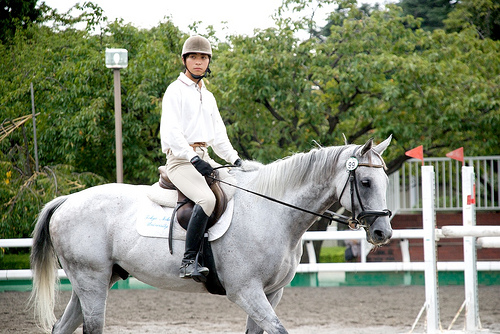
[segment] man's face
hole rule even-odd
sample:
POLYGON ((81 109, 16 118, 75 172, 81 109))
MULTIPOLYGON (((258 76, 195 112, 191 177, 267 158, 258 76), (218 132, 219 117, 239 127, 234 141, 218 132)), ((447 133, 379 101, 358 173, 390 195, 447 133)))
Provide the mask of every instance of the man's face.
POLYGON ((210 58, 208 55, 200 53, 193 53, 188 55, 187 56, 185 60, 183 60, 184 64, 189 71, 190 72, 186 73, 189 76, 190 73, 194 75, 200 75, 200 76, 204 74, 208 66, 209 66, 210 58))

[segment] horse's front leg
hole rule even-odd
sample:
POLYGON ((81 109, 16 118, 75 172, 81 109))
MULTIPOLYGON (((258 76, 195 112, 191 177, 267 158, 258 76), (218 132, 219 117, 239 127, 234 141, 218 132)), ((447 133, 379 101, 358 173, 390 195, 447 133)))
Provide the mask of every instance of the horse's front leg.
MULTIPOLYGON (((265 331, 269 334, 287 334, 288 332, 281 323, 274 310, 268 298, 263 291, 261 286, 255 285, 248 286, 243 290, 231 291, 227 291, 227 297, 242 308, 252 320, 247 322, 247 329, 246 334, 261 334, 265 331)), ((283 292, 278 292, 279 296, 283 292)))
MULTIPOLYGON (((274 310, 276 307, 279 303, 283 294, 283 288, 282 288, 277 291, 273 293, 267 295, 267 298, 274 310)), ((246 333, 263 333, 262 327, 261 329, 249 315, 247 318, 247 322, 246 333)))

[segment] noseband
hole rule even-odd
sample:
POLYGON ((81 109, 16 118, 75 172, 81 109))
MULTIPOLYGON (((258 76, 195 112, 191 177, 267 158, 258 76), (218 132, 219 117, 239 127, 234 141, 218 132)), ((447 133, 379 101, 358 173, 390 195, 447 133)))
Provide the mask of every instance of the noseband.
POLYGON ((356 174, 357 167, 382 168, 386 169, 385 163, 378 165, 370 163, 359 163, 358 159, 353 154, 346 162, 346 168, 349 173, 349 175, 338 200, 340 202, 349 183, 350 187, 350 195, 352 214, 351 218, 347 218, 347 224, 352 229, 358 229, 362 226, 366 231, 371 225, 366 223, 366 218, 373 217, 382 217, 386 216, 390 217, 392 213, 389 209, 379 210, 365 210, 360 194, 357 183, 356 174), (354 205, 355 192, 362 211, 356 216, 354 205))

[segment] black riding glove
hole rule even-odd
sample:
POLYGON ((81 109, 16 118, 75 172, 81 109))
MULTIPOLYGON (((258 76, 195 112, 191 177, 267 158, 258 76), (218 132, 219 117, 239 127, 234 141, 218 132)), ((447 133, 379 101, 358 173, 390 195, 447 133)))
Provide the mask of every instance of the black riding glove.
POLYGON ((232 164, 237 167, 241 167, 242 163, 242 160, 239 158, 232 164))
POLYGON ((213 169, 209 163, 203 160, 198 156, 194 156, 190 161, 201 175, 206 176, 212 174, 213 170, 213 169))

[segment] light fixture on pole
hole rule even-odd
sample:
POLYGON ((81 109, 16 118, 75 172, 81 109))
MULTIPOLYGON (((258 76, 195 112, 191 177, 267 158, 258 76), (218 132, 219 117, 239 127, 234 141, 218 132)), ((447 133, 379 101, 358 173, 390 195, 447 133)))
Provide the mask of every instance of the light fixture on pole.
POLYGON ((115 135, 116 157, 116 167, 117 183, 123 183, 123 162, 122 139, 122 128, 121 105, 121 94, 120 71, 121 68, 126 68, 128 64, 128 51, 125 49, 109 49, 107 48, 105 52, 105 58, 106 68, 113 68, 114 78, 114 91, 115 113, 115 135))

